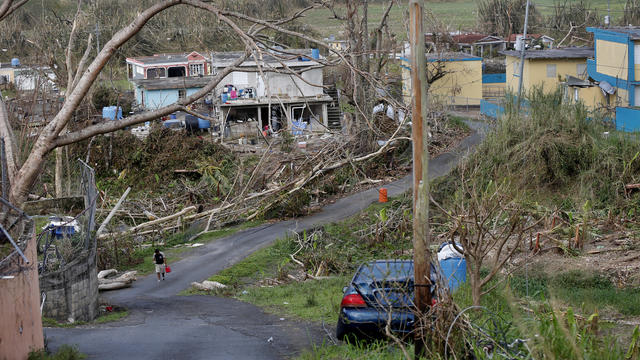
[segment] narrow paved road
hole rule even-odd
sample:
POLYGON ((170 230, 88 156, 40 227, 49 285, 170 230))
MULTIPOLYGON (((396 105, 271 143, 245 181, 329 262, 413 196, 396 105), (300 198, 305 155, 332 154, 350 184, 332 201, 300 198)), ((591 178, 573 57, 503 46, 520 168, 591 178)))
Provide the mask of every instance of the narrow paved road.
MULTIPOLYGON (((129 308, 130 315, 124 320, 109 324, 71 328, 46 328, 45 333, 50 348, 54 350, 63 344, 75 344, 91 359, 278 359, 291 356, 322 341, 325 332, 317 325, 271 315, 252 305, 232 299, 209 296, 177 296, 179 292, 189 287, 190 282, 203 280, 289 233, 341 220, 360 212, 377 199, 377 189, 370 189, 341 199, 323 208, 319 213, 303 218, 264 225, 243 231, 195 249, 186 259, 170 264, 173 271, 166 281, 158 283, 154 275, 141 278, 130 288, 102 294, 109 303, 129 308)), ((432 159, 429 164, 429 177, 434 178, 446 174, 468 150, 481 141, 485 127, 483 123, 471 122, 469 124, 475 131, 461 142, 455 150, 432 159)), ((385 186, 390 196, 398 195, 410 188, 412 179, 410 175, 385 186)), ((327 324, 328 329, 333 331, 333 324, 327 324)))

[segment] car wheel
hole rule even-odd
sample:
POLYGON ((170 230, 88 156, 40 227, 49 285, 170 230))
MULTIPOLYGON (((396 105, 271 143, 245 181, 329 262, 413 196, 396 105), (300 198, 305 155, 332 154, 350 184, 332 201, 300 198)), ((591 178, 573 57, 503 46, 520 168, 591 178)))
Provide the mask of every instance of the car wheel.
POLYGON ((336 335, 337 339, 342 341, 343 340, 345 339, 346 333, 345 325, 342 320, 343 319, 339 318, 337 323, 336 330, 336 335))

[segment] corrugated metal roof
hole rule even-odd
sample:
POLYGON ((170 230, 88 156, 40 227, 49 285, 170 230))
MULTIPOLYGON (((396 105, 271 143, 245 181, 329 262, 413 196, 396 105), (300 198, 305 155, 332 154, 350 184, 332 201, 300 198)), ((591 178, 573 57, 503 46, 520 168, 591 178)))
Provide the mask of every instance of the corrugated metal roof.
MULTIPOLYGON (((594 49, 585 47, 573 47, 571 48, 562 48, 542 50, 529 50, 525 51, 525 59, 571 59, 590 58, 594 56, 594 49)), ((507 51, 500 51, 499 53, 507 56, 520 57, 521 51, 509 50, 507 51)))
POLYGON ((601 29, 603 30, 621 33, 627 34, 630 38, 632 40, 640 40, 640 27, 610 27, 612 28, 601 29))

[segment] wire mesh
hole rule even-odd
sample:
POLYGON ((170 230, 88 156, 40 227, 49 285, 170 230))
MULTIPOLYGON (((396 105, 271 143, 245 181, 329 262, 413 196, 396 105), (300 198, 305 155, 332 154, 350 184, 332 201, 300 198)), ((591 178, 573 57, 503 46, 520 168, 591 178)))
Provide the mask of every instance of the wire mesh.
POLYGON ((77 181, 73 182, 71 194, 84 197, 84 209, 74 217, 67 216, 63 217, 50 217, 49 222, 38 235, 37 244, 39 259, 39 273, 54 271, 61 268, 86 251, 90 251, 90 256, 94 256, 96 251, 95 220, 97 194, 94 169, 79 159, 76 174, 77 181))

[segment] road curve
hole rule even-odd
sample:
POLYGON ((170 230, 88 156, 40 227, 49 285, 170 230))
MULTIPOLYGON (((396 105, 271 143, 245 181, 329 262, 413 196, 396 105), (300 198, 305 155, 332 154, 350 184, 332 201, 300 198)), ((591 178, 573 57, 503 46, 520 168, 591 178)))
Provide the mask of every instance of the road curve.
MULTIPOLYGON (((50 349, 54 350, 63 344, 74 344, 91 359, 278 359, 291 356, 322 341, 325 332, 316 324, 284 318, 264 313, 260 308, 233 299, 210 296, 177 296, 179 292, 188 288, 193 281, 201 281, 246 257, 253 252, 290 233, 341 220, 360 212, 377 199, 377 189, 370 189, 346 197, 326 206, 319 212, 307 217, 264 225, 242 231, 195 249, 185 258, 177 262, 171 262, 172 272, 165 281, 158 283, 154 275, 141 278, 130 288, 103 294, 105 300, 112 304, 126 307, 131 314, 125 319, 114 323, 70 328, 45 328, 45 334, 50 349)), ((429 178, 445 175, 468 151, 483 139, 486 126, 483 122, 467 122, 474 131, 452 151, 440 155, 429 162, 429 178)), ((399 195, 411 187, 412 177, 408 175, 385 186, 390 196, 399 195)), ((333 323, 326 326, 332 332, 333 323)))

